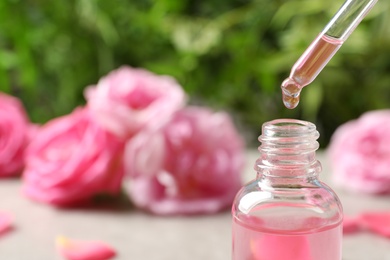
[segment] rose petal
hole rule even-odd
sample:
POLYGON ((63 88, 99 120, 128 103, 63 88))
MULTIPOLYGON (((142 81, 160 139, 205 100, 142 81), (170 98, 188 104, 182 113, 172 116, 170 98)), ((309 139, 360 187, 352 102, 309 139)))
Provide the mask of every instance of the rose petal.
POLYGON ((56 244, 61 254, 69 260, 105 260, 113 258, 116 254, 115 250, 110 246, 100 241, 86 241, 72 240, 61 236, 57 238, 56 244))
POLYGON ((359 219, 360 218, 352 217, 348 217, 344 216, 343 225, 343 234, 349 234, 358 232, 360 230, 359 219))
POLYGON ((10 214, 4 212, 0 212, 0 235, 4 234, 12 228, 12 224, 13 222, 12 218, 10 214))
POLYGON ((390 238, 390 212, 367 212, 360 215, 359 220, 360 225, 370 231, 383 236, 390 238))

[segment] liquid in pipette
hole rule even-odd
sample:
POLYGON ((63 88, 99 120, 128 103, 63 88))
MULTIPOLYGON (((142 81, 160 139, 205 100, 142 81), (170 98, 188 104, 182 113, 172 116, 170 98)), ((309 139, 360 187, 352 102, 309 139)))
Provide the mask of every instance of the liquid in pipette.
POLYGON ((287 108, 292 109, 298 106, 301 89, 311 83, 317 76, 341 46, 343 42, 342 40, 321 33, 311 44, 294 65, 288 78, 284 80, 281 86, 283 97, 283 103, 287 108))

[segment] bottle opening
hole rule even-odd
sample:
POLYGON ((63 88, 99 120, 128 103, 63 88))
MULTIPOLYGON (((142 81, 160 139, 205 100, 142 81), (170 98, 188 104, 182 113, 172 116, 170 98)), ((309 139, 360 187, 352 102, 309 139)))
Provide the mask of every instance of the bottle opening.
POLYGON ((259 138, 261 145, 259 146, 260 156, 256 163, 256 169, 259 170, 266 169, 268 173, 270 169, 277 169, 284 172, 280 174, 297 175, 304 175, 316 173, 320 170, 320 165, 315 156, 315 152, 319 147, 317 140, 319 136, 316 126, 312 123, 305 121, 293 119, 278 119, 264 123, 262 129, 262 134, 259 138))
POLYGON ((262 131, 262 135, 258 138, 262 142, 263 138, 270 137, 299 137, 303 136, 310 137, 317 139, 319 135, 318 131, 316 130, 316 126, 312 123, 305 121, 293 119, 279 119, 270 121, 263 124, 262 131))

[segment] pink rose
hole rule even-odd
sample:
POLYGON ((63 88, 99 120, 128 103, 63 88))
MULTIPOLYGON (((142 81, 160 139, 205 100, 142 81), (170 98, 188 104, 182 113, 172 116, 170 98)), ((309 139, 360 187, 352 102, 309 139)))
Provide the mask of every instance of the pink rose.
POLYGON ((52 120, 45 125, 41 127, 35 138, 28 147, 26 157, 26 165, 23 176, 24 180, 23 191, 29 197, 36 200, 53 204, 68 206, 84 202, 97 194, 106 193, 115 194, 120 191, 123 174, 122 159, 124 143, 119 141, 116 137, 104 130, 93 121, 87 109, 76 109, 73 113, 52 120))
POLYGON ((185 101, 185 94, 182 88, 173 78, 166 76, 159 76, 142 69, 135 69, 130 67, 124 66, 112 72, 105 77, 100 79, 96 87, 88 87, 85 92, 88 107, 90 108, 97 120, 103 127, 121 137, 128 138, 132 136, 146 126, 158 127, 167 122, 173 113, 184 105, 185 101))
POLYGON ((390 110, 379 110, 366 113, 356 120, 348 122, 338 128, 333 135, 331 141, 328 151, 331 165, 333 169, 333 176, 335 181, 340 185, 348 189, 356 191, 375 194, 386 193, 390 193, 390 110))
POLYGON ((231 205, 235 195, 241 185, 240 176, 243 164, 243 141, 238 134, 227 114, 223 113, 215 113, 203 108, 190 107, 177 112, 169 123, 162 129, 153 133, 141 133, 128 143, 125 154, 125 169, 130 176, 129 193, 135 204, 140 207, 157 214, 188 214, 216 212, 231 205))
POLYGON ((24 150, 28 143, 30 134, 30 123, 22 104, 17 98, 1 93, 0 94, 0 177, 5 177, 21 173, 24 165, 24 150))

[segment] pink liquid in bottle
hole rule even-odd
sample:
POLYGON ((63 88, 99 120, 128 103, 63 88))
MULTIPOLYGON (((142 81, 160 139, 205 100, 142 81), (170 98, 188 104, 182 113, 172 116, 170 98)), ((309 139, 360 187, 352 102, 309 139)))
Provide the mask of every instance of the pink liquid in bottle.
MULTIPOLYGON (((330 226, 320 229, 315 229, 311 230, 304 227, 287 232, 285 231, 269 230, 247 224, 235 218, 233 221, 233 231, 235 244, 233 244, 233 260, 286 260, 290 259, 299 260, 336 260, 341 259, 341 248, 342 228, 341 224, 330 226)), ((275 219, 275 221, 283 221, 275 219)))
POLYGON ((343 41, 321 33, 311 44, 294 65, 288 78, 283 82, 281 86, 283 93, 283 101, 286 107, 291 109, 296 107, 298 105, 300 92, 303 87, 311 83, 317 76, 342 45, 343 41))

